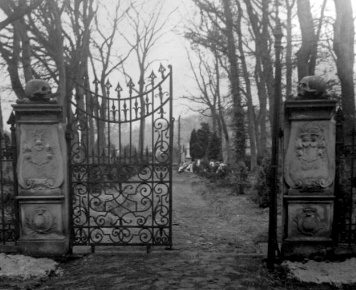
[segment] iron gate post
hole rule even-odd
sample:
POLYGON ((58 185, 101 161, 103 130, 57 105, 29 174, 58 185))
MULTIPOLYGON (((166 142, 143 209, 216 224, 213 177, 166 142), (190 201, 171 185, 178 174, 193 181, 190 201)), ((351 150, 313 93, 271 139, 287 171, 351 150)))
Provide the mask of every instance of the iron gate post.
POLYGON ((69 238, 68 205, 69 199, 67 173, 67 165, 65 131, 62 122, 62 107, 54 102, 42 101, 19 101, 13 107, 16 118, 17 149, 18 155, 17 166, 19 221, 19 236, 18 245, 21 252, 36 256, 58 256, 65 255, 69 249, 69 238))

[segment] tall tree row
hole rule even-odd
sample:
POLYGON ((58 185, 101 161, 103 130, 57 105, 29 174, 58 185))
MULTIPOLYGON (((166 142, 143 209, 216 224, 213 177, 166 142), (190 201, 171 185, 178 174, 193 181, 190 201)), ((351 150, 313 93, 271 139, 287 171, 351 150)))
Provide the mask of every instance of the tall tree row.
MULTIPOLYGON (((340 92, 341 105, 350 121, 355 115, 355 102, 353 73, 354 61, 354 25, 352 0, 321 1, 311 0, 287 0, 283 1, 261 0, 191 0, 197 12, 196 18, 190 21, 185 29, 185 36, 191 44, 189 55, 191 70, 199 89, 199 94, 189 94, 187 98, 202 105, 201 112, 212 118, 212 128, 223 144, 224 162, 244 160, 246 151, 250 154, 253 168, 259 159, 269 154, 269 132, 274 96, 274 40, 272 32, 275 22, 275 2, 280 4, 284 36, 283 66, 284 74, 282 86, 288 96, 295 92, 299 80, 306 75, 319 74, 333 80, 340 92), (228 82, 229 91, 223 90, 228 82)), ((115 85, 107 81, 111 73, 119 70, 126 72, 129 68, 125 64, 128 58, 133 56, 140 72, 138 78, 132 81, 138 83, 138 94, 144 89, 144 75, 152 61, 150 53, 169 25, 170 13, 163 17, 157 0, 150 0, 146 5, 139 1, 57 0, 9 0, 0 2, 0 9, 5 17, 0 23, 0 51, 1 61, 7 71, 14 93, 21 98, 24 94, 24 83, 33 78, 46 79, 55 88, 57 97, 64 106, 68 103, 66 97, 75 94, 81 106, 89 105, 94 115, 106 115, 109 104, 92 100, 85 104, 86 93, 82 86, 94 86, 104 97, 109 87, 115 85)), ((100 134, 106 134, 105 124, 88 124, 100 134)), ((139 148, 143 150, 145 125, 142 121, 139 148)), ((90 144, 94 144, 94 136, 90 136, 90 144)), ((102 141, 101 148, 109 145, 102 141)))
MULTIPOLYGON (((272 30, 275 24, 275 2, 270 0, 249 0, 237 1, 223 0, 219 1, 205 0, 192 0, 199 12, 199 23, 194 26, 188 26, 186 36, 196 49, 203 48, 212 54, 219 53, 219 62, 229 77, 230 92, 229 97, 231 110, 233 117, 226 118, 227 114, 223 118, 226 122, 232 124, 231 119, 235 121, 243 119, 245 126, 240 125, 229 130, 228 135, 236 134, 241 137, 246 136, 246 141, 240 138, 241 142, 233 145, 235 151, 243 150, 244 146, 248 147, 253 167, 257 162, 258 156, 263 157, 269 154, 270 121, 272 117, 274 101, 274 38, 272 34, 272 30)), ((299 80, 305 76, 316 74, 320 75, 336 84, 334 90, 338 91, 338 85, 341 89, 341 104, 347 116, 354 116, 355 107, 353 73, 354 59, 354 25, 352 5, 350 0, 335 1, 293 0, 278 1, 282 15, 282 21, 284 32, 283 70, 282 87, 286 90, 285 98, 295 94, 299 80), (330 10, 336 13, 330 15, 330 10), (334 31, 332 36, 329 31, 334 31)), ((207 111, 215 107, 204 101, 207 111)), ((192 70, 195 65, 191 63, 192 70)))

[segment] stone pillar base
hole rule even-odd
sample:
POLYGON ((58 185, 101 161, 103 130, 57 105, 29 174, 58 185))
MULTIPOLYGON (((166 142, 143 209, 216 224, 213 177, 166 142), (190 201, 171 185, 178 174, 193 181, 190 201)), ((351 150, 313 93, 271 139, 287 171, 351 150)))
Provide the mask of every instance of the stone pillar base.
POLYGON ((315 241, 308 241, 300 242, 284 240, 282 247, 283 258, 290 260, 302 260, 306 258, 316 260, 323 260, 333 255, 334 251, 333 242, 332 240, 326 241, 325 240, 321 241, 313 240, 315 241))
POLYGON ((67 249, 69 246, 67 239, 64 237, 60 240, 53 241, 53 239, 43 240, 19 240, 17 244, 23 254, 32 256, 36 256, 55 257, 67 255, 67 251, 63 251, 63 249, 67 249))
POLYGON ((62 256, 68 253, 70 248, 69 209, 69 198, 67 164, 67 152, 64 128, 62 121, 62 108, 55 104, 42 104, 30 103, 13 105, 15 111, 18 148, 17 170, 18 192, 17 196, 19 216, 19 239, 17 243, 18 247, 22 253, 34 256, 62 256))
POLYGON ((326 258, 333 250, 332 234, 333 230, 334 203, 335 155, 335 123, 333 118, 336 102, 332 100, 294 100, 285 102, 284 146, 283 183, 283 229, 282 252, 283 257, 287 259, 320 258, 326 258))

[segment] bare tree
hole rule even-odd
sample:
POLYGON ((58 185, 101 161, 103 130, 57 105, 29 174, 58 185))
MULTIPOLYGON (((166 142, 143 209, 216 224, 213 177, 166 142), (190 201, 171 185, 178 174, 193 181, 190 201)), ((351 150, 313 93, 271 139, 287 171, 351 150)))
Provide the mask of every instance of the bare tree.
POLYGON ((292 28, 293 10, 296 0, 285 0, 286 7, 287 11, 286 30, 286 46, 285 50, 286 50, 285 56, 286 68, 286 95, 287 97, 291 95, 292 93, 292 77, 293 71, 292 50, 292 28))
MULTIPOLYGON (((196 93, 181 97, 188 100, 190 104, 192 102, 201 105, 198 109, 191 108, 191 110, 199 112, 202 115, 212 119, 212 131, 216 133, 218 136, 223 138, 225 145, 229 143, 229 135, 224 115, 225 111, 223 107, 220 89, 220 75, 219 60, 215 54, 210 62, 207 59, 199 49, 195 49, 196 54, 198 57, 199 63, 197 68, 188 51, 187 55, 190 63, 191 71, 192 71, 200 94, 198 96, 196 93)), ((223 153, 224 161, 227 162, 230 156, 229 146, 224 146, 223 153)))
POLYGON ((43 1, 44 0, 36 0, 28 4, 26 0, 22 0, 17 3, 10 1, 5 0, 1 0, 0 3, 0 9, 1 9, 5 12, 6 16, 7 16, 5 20, 1 21, 0 22, 0 30, 4 29, 7 26, 17 20, 23 18, 23 16, 27 14, 40 5, 43 1))
POLYGON ((263 1, 259 0, 254 4, 249 0, 244 0, 251 30, 252 37, 255 43, 254 58, 255 56, 255 67, 254 74, 258 93, 259 103, 259 112, 257 118, 257 122, 256 129, 257 133, 258 155, 262 157, 267 154, 267 124, 268 120, 272 120, 272 114, 274 90, 274 83, 273 60, 271 57, 271 40, 269 14, 270 1, 263 1), (267 117, 267 104, 269 100, 269 113, 270 118, 267 117))
POLYGON ((327 0, 324 0, 322 5, 319 23, 317 29, 314 28, 314 22, 313 17, 311 11, 310 0, 297 0, 298 16, 300 27, 301 29, 302 43, 297 53, 298 78, 299 80, 305 76, 310 75, 314 75, 315 71, 317 56, 318 46, 318 42, 320 35, 324 12, 327 0))
POLYGON ((236 49, 234 33, 234 26, 232 14, 232 6, 230 0, 223 0, 223 9, 226 22, 225 21, 226 27, 225 31, 227 39, 227 57, 229 61, 230 69, 230 74, 231 92, 233 99, 235 130, 235 144, 234 148, 236 156, 236 161, 245 161, 246 138, 245 127, 245 117, 244 111, 242 107, 242 101, 240 89, 240 83, 239 74, 238 61, 236 53, 236 49))
POLYGON ((257 167, 257 153, 256 142, 255 117, 253 104, 252 99, 252 94, 250 76, 249 72, 246 58, 245 53, 242 29, 241 28, 242 24, 243 12, 241 5, 237 0, 236 2, 238 8, 237 15, 237 21, 235 26, 238 38, 238 49, 240 53, 240 58, 242 70, 243 75, 245 83, 246 93, 245 92, 247 106, 248 132, 250 144, 251 160, 251 169, 257 167))
MULTIPOLYGON (((109 104, 107 100, 109 90, 112 85, 109 80, 109 76, 120 68, 130 55, 134 48, 131 48, 126 52, 122 54, 116 50, 115 43, 123 40, 118 38, 119 32, 119 25, 123 23, 130 7, 131 6, 123 6, 122 1, 118 1, 114 8, 110 7, 111 12, 107 10, 110 9, 104 5, 100 7, 108 15, 113 15, 107 18, 108 22, 103 25, 103 21, 99 19, 97 14, 95 14, 94 19, 95 31, 91 41, 92 44, 90 54, 91 66, 95 86, 94 90, 103 96, 101 103, 97 99, 87 98, 94 104, 89 104, 89 108, 93 110, 92 114, 95 115, 101 119, 107 119, 109 104)), ((100 153, 107 147, 111 151, 111 144, 106 144, 106 131, 111 129, 108 124, 106 128, 106 122, 98 121, 96 126, 96 130, 94 130, 94 124, 89 125, 93 128, 90 132, 97 132, 98 140, 97 148, 100 153)), ((86 80, 86 87, 90 87, 89 76, 86 80)))
POLYGON ((131 1, 131 6, 127 13, 129 29, 124 31, 126 33, 120 32, 125 39, 130 48, 134 50, 139 71, 139 79, 138 83, 139 87, 137 93, 141 96, 140 101, 141 118, 140 125, 140 129, 138 149, 142 156, 144 150, 145 130, 145 123, 146 121, 144 117, 146 113, 145 102, 143 95, 145 86, 145 76, 150 65, 158 59, 150 59, 150 53, 157 44, 160 39, 168 32, 168 21, 170 17, 175 10, 172 11, 163 17, 164 2, 156 2, 157 5, 152 5, 153 2, 137 4, 131 1))
MULTIPOLYGON (((194 2, 199 7, 202 16, 200 20, 200 25, 195 25, 194 21, 190 21, 189 25, 186 29, 185 37, 191 42, 191 46, 195 50, 201 49, 210 51, 214 58, 215 65, 211 62, 209 70, 215 72, 215 76, 212 78, 216 84, 214 91, 214 94, 216 98, 217 112, 216 117, 219 119, 218 126, 221 122, 221 131, 219 136, 222 137, 222 154, 224 162, 230 162, 231 158, 230 142, 230 138, 226 120, 227 106, 231 105, 231 101, 223 103, 223 99, 221 95, 220 87, 221 77, 221 67, 229 76, 230 74, 226 56, 227 51, 226 38, 223 32, 223 15, 221 10, 217 7, 212 6, 210 2, 206 2, 198 0, 194 2)), ((193 101, 198 97, 191 95, 190 100, 193 101)))

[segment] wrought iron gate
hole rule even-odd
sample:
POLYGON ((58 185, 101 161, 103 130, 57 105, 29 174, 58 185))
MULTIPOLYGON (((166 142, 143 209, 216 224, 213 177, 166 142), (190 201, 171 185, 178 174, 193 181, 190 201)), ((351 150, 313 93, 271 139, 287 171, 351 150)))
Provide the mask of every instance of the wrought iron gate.
POLYGON ((0 244, 6 246, 10 245, 11 246, 18 240, 18 211, 16 199, 17 194, 16 171, 16 140, 14 115, 12 113, 8 122, 10 126, 10 132, 4 133, 0 133, 0 244))
POLYGON ((356 245, 356 142, 356 132, 354 127, 350 132, 345 134, 344 129, 345 120, 341 109, 338 109, 336 116, 336 175, 335 194, 336 198, 335 205, 335 227, 334 225, 335 242, 352 245, 356 245))
POLYGON ((128 90, 126 97, 119 83, 114 89, 108 80, 105 84, 96 80, 93 83, 94 90, 89 90, 88 79, 77 85, 75 99, 70 101, 68 129, 71 135, 68 148, 70 183, 72 198, 72 245, 89 245, 93 248, 99 245, 144 245, 148 247, 155 245, 172 247, 172 151, 173 129, 172 104, 172 70, 170 66, 168 71, 161 65, 158 71, 159 77, 152 73, 148 78, 148 84, 139 83, 139 90, 145 88, 145 92, 134 95, 135 86, 131 79, 127 84, 128 90))

